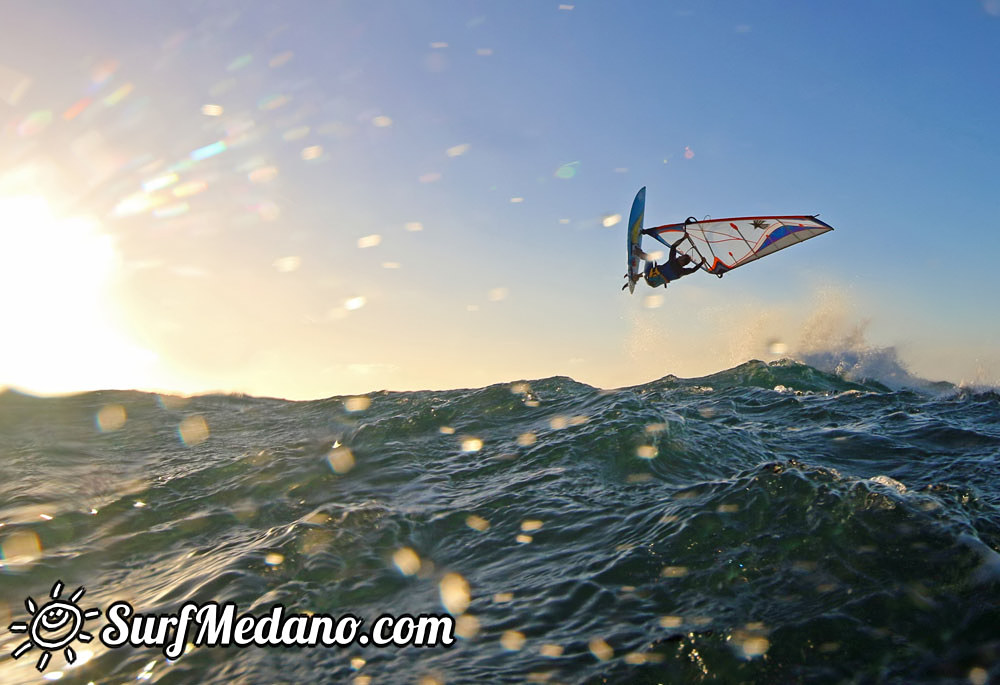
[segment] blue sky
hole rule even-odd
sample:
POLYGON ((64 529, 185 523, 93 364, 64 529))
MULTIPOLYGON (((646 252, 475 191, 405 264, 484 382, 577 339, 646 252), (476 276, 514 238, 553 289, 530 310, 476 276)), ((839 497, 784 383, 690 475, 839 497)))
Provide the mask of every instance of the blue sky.
POLYGON ((231 390, 299 398, 375 390, 459 387, 560 374, 605 387, 644 382, 666 374, 699 375, 772 354, 775 340, 794 353, 822 346, 896 347, 909 369, 928 378, 995 383, 1000 376, 1000 327, 996 315, 999 194, 995 164, 1000 146, 1000 7, 995 1, 907 2, 630 2, 54 3, 17 6, 0 52, 0 243, 7 274, 0 314, 8 320, 0 382, 45 393, 114 386, 180 391, 231 390), (700 273, 662 290, 622 294, 624 222, 607 226, 647 186, 647 225, 700 216, 818 213, 838 230, 718 279, 700 273), (199 160, 190 153, 221 141, 225 149, 199 160))

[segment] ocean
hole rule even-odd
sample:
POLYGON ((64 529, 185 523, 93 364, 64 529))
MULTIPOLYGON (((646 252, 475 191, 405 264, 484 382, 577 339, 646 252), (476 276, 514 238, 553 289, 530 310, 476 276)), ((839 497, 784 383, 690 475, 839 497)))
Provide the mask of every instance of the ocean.
POLYGON ((697 379, 666 378, 635 387, 604 391, 562 376, 465 390, 378 393, 300 402, 235 395, 180 398, 130 391, 106 391, 41 399, 9 390, 0 396, 0 681, 6 683, 70 682, 247 683, 353 682, 358 683, 987 683, 1000 678, 1000 395, 939 384, 910 389, 848 379, 796 362, 753 362, 697 379), (192 647, 172 661, 157 647, 106 647, 97 638, 107 614, 85 621, 94 640, 73 642, 74 664, 55 648, 42 674, 35 667, 46 646, 37 642, 16 660, 11 656, 27 637, 7 629, 47 602, 54 584, 84 609, 125 601, 141 614, 174 614, 184 603, 234 602, 242 613, 265 614, 278 604, 302 613, 359 616, 368 627, 380 616, 453 615, 456 635, 452 646, 192 647))

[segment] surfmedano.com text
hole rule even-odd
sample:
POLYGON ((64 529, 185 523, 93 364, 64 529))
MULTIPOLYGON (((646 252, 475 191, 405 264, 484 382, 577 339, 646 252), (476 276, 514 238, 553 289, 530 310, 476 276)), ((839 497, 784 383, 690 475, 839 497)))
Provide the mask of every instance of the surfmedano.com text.
POLYGON ((373 622, 369 631, 362 631, 363 620, 350 614, 335 617, 325 614, 289 613, 282 604, 275 604, 266 615, 238 614, 237 604, 209 602, 199 605, 192 602, 184 603, 176 614, 136 614, 129 603, 120 601, 110 605, 106 613, 108 624, 100 632, 100 641, 110 649, 128 644, 134 647, 160 647, 165 657, 174 661, 183 654, 188 642, 196 646, 224 647, 331 646, 345 647, 353 644, 383 646, 447 647, 454 643, 454 618, 449 615, 382 615, 373 622))

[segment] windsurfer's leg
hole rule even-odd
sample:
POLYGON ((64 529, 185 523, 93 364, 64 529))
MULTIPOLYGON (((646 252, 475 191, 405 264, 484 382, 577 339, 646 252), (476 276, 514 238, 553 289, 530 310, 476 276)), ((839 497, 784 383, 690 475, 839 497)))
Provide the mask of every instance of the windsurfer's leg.
POLYGON ((634 255, 647 262, 651 260, 651 256, 643 251, 638 245, 633 245, 633 251, 634 255))

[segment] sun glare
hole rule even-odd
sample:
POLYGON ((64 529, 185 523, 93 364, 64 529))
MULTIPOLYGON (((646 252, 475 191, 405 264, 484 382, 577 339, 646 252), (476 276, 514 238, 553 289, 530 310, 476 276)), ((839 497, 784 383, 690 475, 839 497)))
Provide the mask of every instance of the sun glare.
POLYGON ((56 217, 45 200, 37 196, 0 197, 0 321, 4 322, 0 343, 0 388, 7 385, 41 393, 58 393, 111 387, 132 388, 147 384, 156 355, 132 343, 115 322, 112 295, 118 259, 113 237, 103 232, 99 222, 81 217, 56 217))

